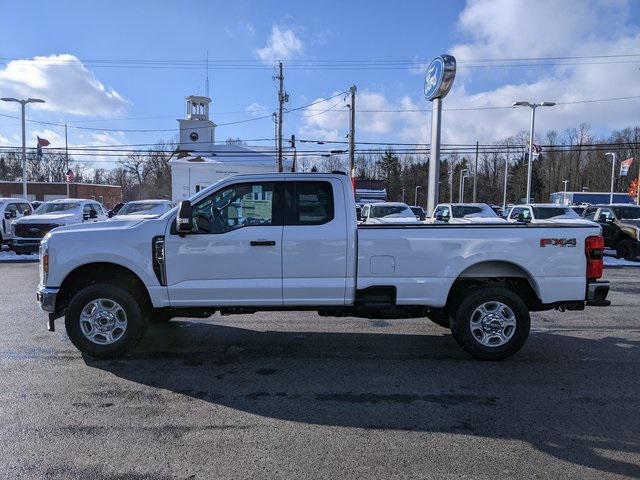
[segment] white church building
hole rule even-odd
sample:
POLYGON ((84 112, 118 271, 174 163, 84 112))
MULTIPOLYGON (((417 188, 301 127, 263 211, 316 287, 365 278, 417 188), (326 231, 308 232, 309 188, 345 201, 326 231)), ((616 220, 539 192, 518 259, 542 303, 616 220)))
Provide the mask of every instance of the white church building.
MULTIPOLYGON (((276 168, 276 157, 273 153, 274 147, 263 147, 234 144, 215 144, 215 131, 216 125, 209 116, 210 97, 192 95, 186 98, 186 117, 179 120, 179 144, 177 150, 169 161, 172 175, 172 200, 177 201, 185 199, 204 188, 226 177, 241 174, 274 172, 276 168)), ((291 171, 291 162, 286 157, 283 162, 285 171, 291 171)))

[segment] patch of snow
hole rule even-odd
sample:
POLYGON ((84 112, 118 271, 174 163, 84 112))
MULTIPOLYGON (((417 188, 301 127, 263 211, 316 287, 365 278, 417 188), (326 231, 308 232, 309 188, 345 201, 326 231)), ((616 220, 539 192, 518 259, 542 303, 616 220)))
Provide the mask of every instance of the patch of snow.
POLYGON ((26 255, 16 255, 14 251, 2 250, 0 253, 0 263, 21 262, 39 262, 39 254, 37 253, 26 255))
POLYGON ((636 261, 631 261, 622 259, 618 259, 612 256, 605 255, 604 260, 604 267, 619 267, 623 266, 628 267, 640 267, 640 262, 636 261))

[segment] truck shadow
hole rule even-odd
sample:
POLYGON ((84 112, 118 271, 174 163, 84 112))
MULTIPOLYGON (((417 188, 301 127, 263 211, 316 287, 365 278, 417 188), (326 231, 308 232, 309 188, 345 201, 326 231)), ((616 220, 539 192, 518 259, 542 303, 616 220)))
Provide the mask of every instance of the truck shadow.
POLYGON ((638 358, 640 342, 611 337, 591 340, 556 331, 534 332, 524 350, 505 362, 481 362, 470 359, 457 346, 449 335, 408 335, 380 333, 350 333, 258 331, 201 322, 174 321, 151 329, 141 347, 127 359, 112 361, 85 360, 87 364, 133 382, 270 418, 320 425, 454 434, 525 442, 542 452, 567 462, 611 473, 640 477, 640 399, 638 395, 638 358))

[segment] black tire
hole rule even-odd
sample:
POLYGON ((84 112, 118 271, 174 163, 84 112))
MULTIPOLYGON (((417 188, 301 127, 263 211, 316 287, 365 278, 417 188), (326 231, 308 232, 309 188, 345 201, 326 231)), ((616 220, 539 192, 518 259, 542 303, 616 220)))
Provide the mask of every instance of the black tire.
MULTIPOLYGON (((455 313, 452 317, 451 326, 453 336, 457 343, 467 352, 478 359, 487 360, 502 360, 514 354, 521 349, 529 336, 530 326, 530 316, 527 307, 517 294, 507 288, 501 287, 482 286, 475 289, 456 306, 455 313), (506 343, 494 346, 485 345, 472 333, 471 322, 475 318, 474 313, 481 305, 493 303, 499 302, 507 306, 511 311, 515 320, 515 327, 506 343)), ((502 333, 512 332, 506 330, 502 333)))
POLYGON ((103 359, 120 357, 135 346, 141 339, 147 327, 148 319, 143 309, 132 293, 113 284, 95 284, 83 288, 74 295, 70 302, 65 315, 65 325, 67 334, 74 345, 83 353, 91 357, 103 359), (127 325, 122 334, 115 342, 105 345, 101 345, 90 340, 83 334, 80 323, 80 316, 84 307, 94 300, 103 298, 117 302, 126 313, 127 325))
POLYGON ((167 323, 174 318, 174 314, 170 311, 162 309, 152 309, 149 315, 149 324, 163 324, 167 323))
POLYGON ((634 241, 630 239, 623 239, 616 247, 616 257, 631 261, 635 261, 637 254, 637 249, 634 241))
POLYGON ((433 310, 427 313, 427 318, 436 324, 444 328, 450 329, 450 316, 447 310, 443 309, 441 310, 433 310))

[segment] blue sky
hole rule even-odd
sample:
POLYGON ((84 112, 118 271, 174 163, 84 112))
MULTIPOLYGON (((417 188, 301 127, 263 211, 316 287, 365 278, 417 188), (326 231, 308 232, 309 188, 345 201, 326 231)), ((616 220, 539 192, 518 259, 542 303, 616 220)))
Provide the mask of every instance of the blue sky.
MULTIPOLYGON (((357 84, 359 109, 378 111, 358 114, 358 140, 426 142, 430 125, 426 112, 412 112, 429 106, 422 96, 423 75, 417 64, 447 51, 456 55, 461 67, 445 108, 483 108, 476 111, 452 111, 444 115, 443 142, 489 142, 526 129, 529 116, 523 111, 483 109, 509 105, 516 99, 565 101, 565 105, 540 115, 540 131, 550 128, 562 130, 587 121, 597 134, 637 122, 640 104, 637 99, 589 104, 570 104, 575 101, 640 96, 640 2, 581 0, 528 2, 512 0, 454 1, 421 1, 397 2, 280 2, 130 1, 0 2, 0 95, 39 95, 49 101, 43 109, 30 108, 31 119, 95 128, 99 130, 69 129, 71 144, 134 144, 174 138, 175 132, 133 132, 129 129, 174 129, 184 110, 184 96, 204 92, 205 72, 202 63, 208 50, 210 61, 210 89, 215 123, 226 123, 269 114, 276 109, 276 83, 272 80, 274 60, 283 58, 291 108, 339 93, 357 84), (618 63, 579 65, 539 65, 548 61, 534 61, 530 66, 478 68, 478 59, 578 57, 639 54, 605 60, 618 63), (338 61, 375 61, 373 69, 337 69, 338 61), (141 68, 140 61, 170 61, 168 68, 141 68), (332 68, 302 68, 305 62, 324 62, 332 68), (246 65, 251 69, 219 68, 222 62, 246 65), (406 61, 393 70, 380 61, 406 61), (392 113, 378 110, 403 110, 392 113)), ((348 127, 341 97, 286 115, 285 133, 308 138, 343 138, 348 127)), ((233 137, 255 139, 273 136, 273 124, 269 118, 217 128, 217 140, 233 137)), ((19 122, 0 116, 0 145, 18 145, 19 122)), ((48 135, 56 147, 63 139, 60 127, 30 123, 29 135, 48 135)), ((17 111, 12 105, 0 104, 0 114, 15 115, 17 111)), ((595 59, 573 60, 594 63, 595 59)))

